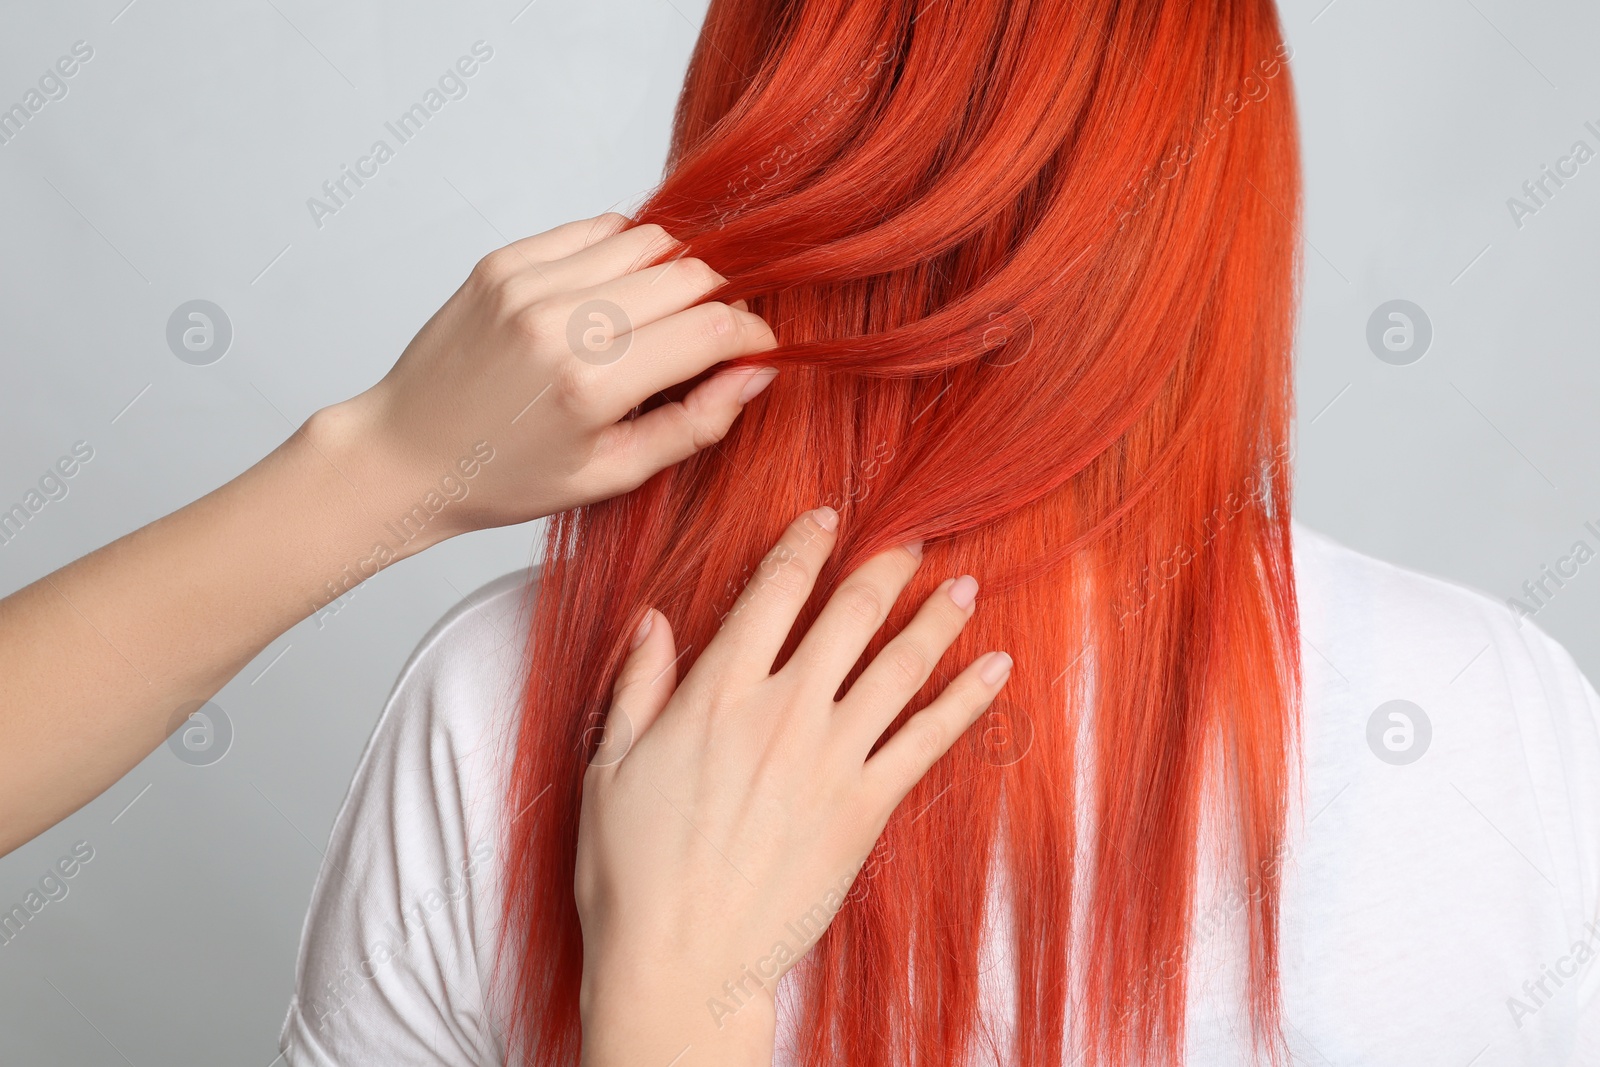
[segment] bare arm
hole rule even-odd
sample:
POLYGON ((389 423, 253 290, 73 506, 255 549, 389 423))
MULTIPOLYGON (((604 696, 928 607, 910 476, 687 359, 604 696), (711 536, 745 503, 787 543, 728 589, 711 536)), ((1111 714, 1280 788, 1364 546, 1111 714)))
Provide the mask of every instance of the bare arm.
POLYGON ((776 344, 765 323, 741 308, 702 302, 723 280, 695 259, 645 268, 676 244, 655 226, 628 229, 620 216, 601 216, 526 239, 491 254, 419 333, 391 372, 367 393, 319 412, 269 456, 221 488, 0 600, 0 855, 10 851, 91 800, 131 768, 277 636, 381 568, 462 532, 527 521, 619 493, 720 438, 773 372, 748 368, 718 373, 682 401, 629 421, 624 416, 653 394, 727 359, 767 350, 776 344))

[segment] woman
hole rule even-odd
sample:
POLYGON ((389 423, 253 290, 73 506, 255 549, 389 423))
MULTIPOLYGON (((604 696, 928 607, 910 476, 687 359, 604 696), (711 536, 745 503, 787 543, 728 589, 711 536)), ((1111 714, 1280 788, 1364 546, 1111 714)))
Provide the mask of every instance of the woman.
POLYGON ((312 903, 283 1048, 289 1063, 1001 1063, 1584 1063, 1600 1054, 1600 700, 1560 646, 1486 597, 1357 556, 1291 521, 1288 448, 1300 182, 1286 47, 1269 1, 715 0, 684 85, 668 177, 639 216, 679 238, 777 331, 780 378, 722 441, 619 498, 565 512, 552 525, 543 571, 491 585, 441 623, 408 664, 355 778, 312 903))

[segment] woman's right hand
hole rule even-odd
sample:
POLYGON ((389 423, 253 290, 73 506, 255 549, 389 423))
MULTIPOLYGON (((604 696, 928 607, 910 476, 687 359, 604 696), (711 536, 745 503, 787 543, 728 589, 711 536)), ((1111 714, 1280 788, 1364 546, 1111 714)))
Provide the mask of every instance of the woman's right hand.
POLYGON ((417 549, 465 531, 523 522, 627 492, 656 472, 720 441, 742 409, 777 373, 771 367, 748 367, 716 374, 675 402, 628 421, 623 417, 652 396, 725 361, 770 350, 778 344, 767 323, 741 306, 705 300, 726 281, 701 260, 680 256, 648 265, 683 248, 658 225, 630 226, 623 215, 610 214, 568 224, 491 252, 415 337, 389 373, 372 389, 314 415, 307 432, 385 519, 404 514, 429 494, 451 501, 429 521, 417 549))
POLYGON ((458 533, 527 521, 627 491, 665 467, 715 443, 775 371, 759 365, 715 374, 677 401, 630 420, 624 417, 652 396, 728 360, 775 348, 772 330, 748 310, 705 299, 725 282, 701 261, 682 257, 646 266, 682 247, 656 226, 632 227, 618 214, 555 228, 489 254, 416 336, 383 380, 357 397, 323 409, 272 454, 208 496, 0 600, 0 856, 109 788, 269 643, 312 611, 320 612, 380 569, 458 533))
POLYGON ((771 669, 835 542, 838 516, 826 507, 801 517, 784 533, 681 685, 676 683, 674 638, 666 618, 652 609, 644 617, 618 679, 602 745, 585 774, 575 888, 584 941, 582 1008, 586 1065, 771 1063, 776 983, 811 947, 841 905, 894 808, 998 694, 1010 672, 1010 656, 992 651, 971 663, 874 753, 871 749, 925 682, 973 612, 978 583, 968 575, 944 581, 837 702, 834 697, 920 564, 920 546, 895 549, 872 558, 843 582, 780 671, 771 669))

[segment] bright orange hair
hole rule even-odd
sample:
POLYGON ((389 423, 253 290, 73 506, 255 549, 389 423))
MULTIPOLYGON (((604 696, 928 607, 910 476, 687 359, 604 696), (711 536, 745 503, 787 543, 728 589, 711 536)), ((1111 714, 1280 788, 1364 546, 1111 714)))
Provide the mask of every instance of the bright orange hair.
POLYGON ((688 670, 760 557, 795 514, 825 503, 842 512, 841 538, 797 635, 843 576, 879 550, 923 537, 926 559, 870 657, 943 578, 969 571, 984 584, 978 612, 909 714, 982 650, 1006 648, 1017 662, 1004 696, 923 781, 889 822, 879 858, 796 976, 802 981, 799 1058, 809 1067, 877 1064, 960 1065, 983 1053, 978 964, 987 907, 1003 909, 1015 942, 1014 1063, 1179 1063, 1203 813, 1222 811, 1228 872, 1247 881, 1248 1009, 1257 1049, 1280 1052, 1277 905, 1300 677, 1289 524, 1291 357, 1298 266, 1299 162, 1287 53, 1271 0, 713 0, 686 78, 667 178, 638 216, 666 226, 774 326, 783 347, 760 357, 782 371, 721 442, 627 495, 552 519, 531 637, 532 661, 511 776, 505 948, 512 963, 510 1054, 543 1067, 577 1064, 582 944, 572 891, 581 781, 633 621, 651 604, 669 617, 688 670), (1002 862, 1007 895, 985 896, 1002 862))

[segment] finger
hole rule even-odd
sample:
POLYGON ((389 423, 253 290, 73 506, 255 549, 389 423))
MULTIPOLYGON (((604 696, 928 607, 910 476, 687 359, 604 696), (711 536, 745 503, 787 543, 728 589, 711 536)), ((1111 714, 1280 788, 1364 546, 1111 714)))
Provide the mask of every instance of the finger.
POLYGON ((550 261, 562 261, 592 244, 605 240, 620 232, 631 221, 619 214, 609 213, 593 219, 576 221, 533 236, 520 239, 490 252, 479 261, 473 272, 474 279, 481 284, 504 290, 519 307, 539 296, 557 291, 548 274, 550 261))
POLYGON ((620 763, 659 716, 674 691, 676 682, 676 653, 670 624, 660 612, 648 609, 634 630, 630 651, 617 677, 600 744, 590 760, 591 768, 610 767, 620 763))
POLYGON ((545 303, 566 316, 587 305, 600 302, 620 309, 625 320, 617 332, 635 331, 699 303, 727 283, 725 279, 700 258, 673 258, 665 263, 636 270, 588 287, 569 291, 548 299, 545 303))
POLYGON ((565 257, 539 265, 542 296, 589 288, 654 265, 666 255, 683 250, 685 246, 673 238, 658 224, 646 224, 625 229, 579 249, 565 257))
POLYGON ((910 700, 915 696, 973 614, 978 584, 969 574, 943 583, 925 601, 913 619, 876 656, 853 685, 840 705, 841 726, 859 745, 863 758, 910 700))
POLYGON ((573 221, 532 236, 513 241, 506 249, 537 264, 548 263, 568 257, 600 241, 615 235, 631 224, 631 219, 617 212, 608 212, 597 217, 573 221))
POLYGON ((920 541, 875 555, 843 580, 802 640, 785 670, 806 671, 808 683, 832 696, 886 620, 903 589, 916 572, 923 553, 920 541))
POLYGON ((772 550, 759 563, 694 669, 724 673, 740 680, 754 681, 766 678, 799 613, 810 594, 820 569, 835 543, 839 515, 831 508, 824 507, 805 513, 791 523, 772 550))
POLYGON ((632 420, 616 423, 601 436, 596 467, 596 499, 605 499, 633 489, 657 472, 723 440, 739 413, 777 377, 777 370, 769 366, 729 370, 700 383, 680 402, 668 403, 632 420))
POLYGON ((594 413, 605 422, 615 422, 648 397, 684 381, 721 362, 769 351, 778 346, 769 324, 753 314, 716 301, 700 304, 612 340, 605 335, 608 327, 603 310, 598 312, 589 334, 581 330, 569 331, 569 340, 576 335, 582 350, 573 352, 591 366, 578 369, 585 375, 596 379, 594 395, 601 407, 594 413))
POLYGON ((1005 652, 991 652, 975 660, 929 705, 911 717, 865 764, 863 775, 868 789, 875 794, 885 813, 891 811, 949 748, 978 718, 1004 686, 1013 662, 1005 652))

